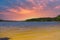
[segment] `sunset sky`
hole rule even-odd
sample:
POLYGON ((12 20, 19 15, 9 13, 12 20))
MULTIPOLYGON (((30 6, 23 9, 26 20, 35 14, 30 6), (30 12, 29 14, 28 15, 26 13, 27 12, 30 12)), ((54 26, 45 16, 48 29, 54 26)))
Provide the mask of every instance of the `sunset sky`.
POLYGON ((9 20, 24 20, 32 18, 36 18, 45 17, 54 17, 58 15, 60 15, 60 0, 0 0, 0 19, 9 20))

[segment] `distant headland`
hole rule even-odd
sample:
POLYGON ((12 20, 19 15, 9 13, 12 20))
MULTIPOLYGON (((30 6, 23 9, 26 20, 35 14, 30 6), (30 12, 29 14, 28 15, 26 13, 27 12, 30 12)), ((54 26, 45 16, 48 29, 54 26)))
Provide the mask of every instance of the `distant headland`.
POLYGON ((60 15, 56 16, 58 17, 50 18, 51 17, 40 18, 36 18, 28 19, 24 21, 16 21, 8 20, 4 20, 0 19, 0 22, 43 22, 54 21, 60 21, 60 15))
POLYGON ((38 18, 28 19, 25 21, 29 22, 33 21, 34 22, 44 22, 48 21, 46 22, 51 21, 60 21, 60 15, 56 16, 58 17, 50 18, 51 17, 42 18, 38 18))
POLYGON ((0 22, 19 22, 21 21, 10 20, 4 20, 0 19, 0 22))

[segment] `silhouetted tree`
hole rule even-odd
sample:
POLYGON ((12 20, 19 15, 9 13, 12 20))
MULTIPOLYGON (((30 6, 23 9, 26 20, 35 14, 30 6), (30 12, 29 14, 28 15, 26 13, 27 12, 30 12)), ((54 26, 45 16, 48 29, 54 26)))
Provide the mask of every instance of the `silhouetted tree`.
POLYGON ((48 18, 36 18, 25 20, 29 22, 30 21, 38 21, 42 22, 49 21, 60 21, 60 15, 56 16, 58 17, 51 18, 47 17, 48 18))
POLYGON ((60 15, 56 17, 56 21, 60 21, 60 15))

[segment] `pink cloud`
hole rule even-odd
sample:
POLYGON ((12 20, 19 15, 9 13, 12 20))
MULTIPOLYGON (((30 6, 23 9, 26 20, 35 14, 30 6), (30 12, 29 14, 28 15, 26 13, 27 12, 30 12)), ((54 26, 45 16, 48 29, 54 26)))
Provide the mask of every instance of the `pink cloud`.
POLYGON ((60 5, 58 6, 56 6, 55 9, 60 9, 60 5))
MULTIPOLYGON (((8 11, 0 12, 0 14, 3 14, 4 15, 3 19, 8 19, 8 20, 26 20, 26 19, 30 19, 30 18, 40 18, 40 17, 54 17, 58 15, 58 13, 56 14, 56 12, 54 10, 49 9, 45 10, 45 6, 46 8, 49 8, 47 7, 48 1, 54 2, 54 1, 57 1, 57 0, 27 0, 27 2, 31 2, 32 4, 31 5, 33 5, 32 8, 30 9, 29 5, 25 5, 26 3, 25 4, 21 2, 21 3, 19 2, 20 0, 16 0, 17 2, 16 2, 18 4, 20 3, 21 5, 23 5, 25 8, 22 7, 20 6, 17 6, 13 4, 9 0, 8 2, 10 2, 12 5, 15 6, 16 8, 9 8, 7 7, 7 9, 6 9, 8 11), (24 5, 23 5, 24 4, 24 5), (27 8, 28 7, 28 8, 27 8)), ((54 9, 60 9, 60 6, 57 6, 54 9)))

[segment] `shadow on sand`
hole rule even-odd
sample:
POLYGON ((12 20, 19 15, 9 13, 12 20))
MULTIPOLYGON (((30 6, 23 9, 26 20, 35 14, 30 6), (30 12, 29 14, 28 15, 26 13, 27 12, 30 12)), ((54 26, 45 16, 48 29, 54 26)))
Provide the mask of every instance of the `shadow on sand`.
POLYGON ((11 38, 6 37, 4 38, 0 38, 0 40, 9 40, 11 38))

